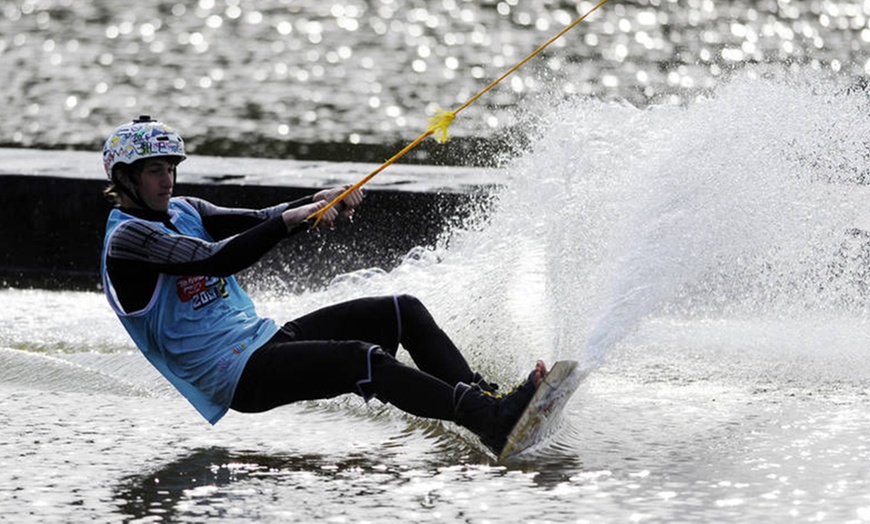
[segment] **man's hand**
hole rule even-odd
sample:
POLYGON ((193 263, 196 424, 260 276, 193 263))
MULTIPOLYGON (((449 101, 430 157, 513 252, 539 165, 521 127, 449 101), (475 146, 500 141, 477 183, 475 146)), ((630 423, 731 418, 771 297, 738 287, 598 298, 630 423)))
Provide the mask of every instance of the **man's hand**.
MULTIPOLYGON (((355 190, 346 196, 342 201, 344 207, 341 212, 342 216, 348 217, 352 216, 354 209, 360 205, 364 198, 363 192, 359 190, 355 190)), ((324 201, 328 203, 337 197, 352 186, 350 184, 339 187, 320 191, 313 196, 314 202, 324 201)), ((340 204, 334 207, 342 208, 340 204)))
MULTIPOLYGON (((312 214, 327 206, 329 200, 320 200, 313 203, 286 210, 281 214, 288 231, 292 231, 295 227, 303 222, 312 214)), ((338 211, 333 207, 324 214, 318 226, 326 226, 332 228, 338 216, 338 211)))

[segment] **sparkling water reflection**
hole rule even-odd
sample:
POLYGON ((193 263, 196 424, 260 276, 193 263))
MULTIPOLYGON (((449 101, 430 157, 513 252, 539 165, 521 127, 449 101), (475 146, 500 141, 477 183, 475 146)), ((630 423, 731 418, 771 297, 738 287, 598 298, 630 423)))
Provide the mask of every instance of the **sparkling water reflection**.
MULTIPOLYGON (((336 4, 312 1, 245 3, 233 0, 186 3, 84 3, 61 0, 5 2, 0 20, 0 69, 8 78, 0 107, 2 145, 97 148, 106 130, 140 112, 154 113, 172 121, 191 138, 191 145, 238 155, 286 155, 286 143, 384 144, 417 136, 437 107, 456 107, 591 6, 592 2, 541 1, 389 0, 336 4)), ((534 97, 593 96, 637 104, 686 102, 714 87, 724 77, 748 63, 768 65, 771 71, 806 65, 859 80, 870 65, 863 49, 870 40, 867 24, 870 8, 866 3, 819 1, 714 2, 707 0, 643 0, 608 4, 467 111, 453 129, 457 137, 488 137, 523 123, 535 109, 534 97)))

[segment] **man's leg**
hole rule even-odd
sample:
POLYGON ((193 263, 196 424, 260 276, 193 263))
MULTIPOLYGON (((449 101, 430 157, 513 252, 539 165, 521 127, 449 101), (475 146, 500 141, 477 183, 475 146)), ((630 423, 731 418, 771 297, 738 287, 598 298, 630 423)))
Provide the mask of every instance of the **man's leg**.
POLYGON ((353 392, 367 398, 375 396, 410 414, 422 417, 454 421, 474 432, 495 454, 500 451, 510 430, 516 422, 546 372, 541 361, 526 382, 505 396, 494 396, 461 382, 453 385, 402 363, 376 346, 355 342, 325 342, 321 341, 289 342, 286 334, 280 333, 253 354, 246 365, 231 405, 232 409, 243 412, 259 412, 296 401, 326 398, 353 392))
POLYGON ((260 412, 297 401, 329 398, 348 393, 355 393, 366 398, 374 396, 416 416, 446 420, 453 420, 453 386, 421 371, 403 364, 375 345, 359 342, 315 341, 292 342, 282 341, 285 335, 280 334, 265 346, 257 350, 248 361, 237 388, 231 408, 244 412, 260 412))
POLYGON ((395 357, 399 344, 405 348, 419 369, 452 385, 462 381, 475 382, 475 375, 457 347, 437 324, 429 312, 419 300, 409 295, 363 298, 325 307, 288 323, 284 326, 296 340, 359 340, 378 345, 395 357))

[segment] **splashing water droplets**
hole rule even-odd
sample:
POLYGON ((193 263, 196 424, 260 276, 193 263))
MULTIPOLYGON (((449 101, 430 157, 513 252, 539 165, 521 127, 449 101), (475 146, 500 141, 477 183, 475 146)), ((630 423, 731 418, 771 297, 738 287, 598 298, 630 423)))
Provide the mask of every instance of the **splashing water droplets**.
POLYGON ((508 330, 521 330, 508 345, 532 344, 536 351, 552 347, 550 358, 580 358, 587 367, 596 367, 651 318, 767 319, 772 323, 799 318, 812 319, 803 328, 810 346, 814 329, 832 315, 862 315, 863 296, 855 289, 861 264, 836 264, 849 230, 861 223, 861 189, 853 183, 869 169, 864 136, 870 136, 870 121, 855 119, 854 114, 870 114, 862 95, 838 95, 835 87, 807 79, 797 85, 759 80, 747 76, 688 108, 661 106, 649 110, 588 100, 563 103, 541 125, 534 149, 504 168, 508 187, 500 194, 497 209, 484 230, 450 247, 453 256, 476 268, 476 278, 502 299, 475 306, 501 308, 508 330))

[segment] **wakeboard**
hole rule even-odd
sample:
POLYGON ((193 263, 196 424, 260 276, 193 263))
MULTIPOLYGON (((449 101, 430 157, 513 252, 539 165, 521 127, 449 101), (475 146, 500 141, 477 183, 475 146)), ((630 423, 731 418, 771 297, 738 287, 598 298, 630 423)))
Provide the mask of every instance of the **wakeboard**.
POLYGON ((499 463, 508 461, 542 441, 554 432, 560 419, 560 415, 579 385, 589 373, 579 371, 579 362, 571 360, 562 360, 554 363, 509 435, 507 441, 498 458, 499 463))

